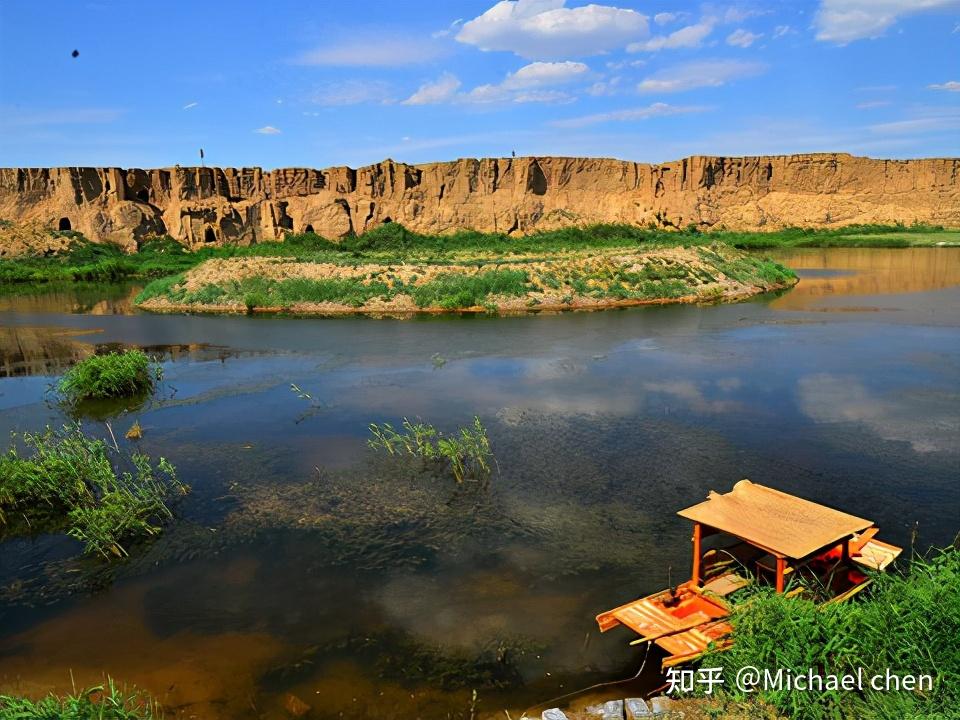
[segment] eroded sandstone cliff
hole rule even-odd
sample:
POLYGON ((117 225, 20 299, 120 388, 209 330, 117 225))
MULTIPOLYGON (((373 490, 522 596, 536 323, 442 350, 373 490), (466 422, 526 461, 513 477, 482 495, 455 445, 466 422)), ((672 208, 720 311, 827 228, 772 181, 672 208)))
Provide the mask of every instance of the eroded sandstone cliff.
POLYGON ((596 222, 715 227, 746 230, 862 223, 927 222, 960 227, 960 159, 878 160, 839 153, 759 157, 694 157, 658 165, 606 159, 542 157, 471 159, 411 166, 389 160, 365 168, 287 169, 178 167, 152 170, 101 168, 0 169, 0 219, 40 222, 53 229, 77 229, 93 240, 116 242, 131 249, 145 237, 167 233, 192 247, 210 243, 252 243, 279 239, 287 232, 311 231, 334 239, 391 221, 421 232, 441 233, 463 228, 514 233, 596 222))

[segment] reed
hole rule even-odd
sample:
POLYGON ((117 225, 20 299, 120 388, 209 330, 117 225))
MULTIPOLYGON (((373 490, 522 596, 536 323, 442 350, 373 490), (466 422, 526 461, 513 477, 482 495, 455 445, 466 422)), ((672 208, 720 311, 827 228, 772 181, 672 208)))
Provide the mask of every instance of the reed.
POLYGON ((83 543, 85 552, 106 558, 127 556, 125 544, 157 535, 172 515, 169 503, 177 496, 188 493, 189 488, 180 481, 172 464, 162 457, 154 464, 148 456, 138 453, 126 457, 103 441, 84 435, 79 423, 54 430, 48 427, 44 433, 25 433, 13 436, 10 449, 0 457, 0 530, 6 535, 22 535, 60 530, 83 543), (22 444, 31 454, 21 456, 17 444, 22 444))
POLYGON ((486 430, 479 418, 475 416, 471 426, 458 428, 457 432, 448 436, 437 430, 434 426, 403 419, 401 431, 396 430, 390 423, 379 424, 371 423, 369 427, 372 436, 367 443, 372 449, 385 451, 393 456, 406 455, 422 458, 425 466, 430 463, 439 464, 448 469, 458 484, 468 481, 487 481, 491 474, 491 463, 493 456, 486 430))

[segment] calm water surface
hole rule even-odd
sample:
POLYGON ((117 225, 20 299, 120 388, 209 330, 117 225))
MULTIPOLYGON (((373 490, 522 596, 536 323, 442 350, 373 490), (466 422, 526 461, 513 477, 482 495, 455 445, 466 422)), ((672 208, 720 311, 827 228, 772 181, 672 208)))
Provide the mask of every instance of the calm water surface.
MULTIPOLYGON (((514 318, 454 317, 419 319, 157 316, 132 311, 132 285, 0 297, 0 434, 67 421, 48 390, 58 374, 84 356, 116 346, 141 346, 164 359, 165 381, 156 399, 108 419, 118 436, 136 419, 145 428, 140 450, 170 458, 194 491, 178 507, 178 520, 152 546, 136 548, 130 561, 109 565, 77 558, 77 544, 59 535, 0 543, 0 691, 38 693, 100 682, 104 673, 148 689, 182 717, 283 718, 289 693, 313 707, 307 718, 468 718, 475 688, 477 716, 517 716, 526 706, 599 681, 634 675, 643 652, 626 646, 627 632, 596 633, 595 613, 689 576, 689 528, 674 512, 746 477, 876 520, 891 542, 924 546, 950 543, 960 526, 960 249, 906 250, 818 250, 783 253, 778 258, 800 271, 801 283, 790 292, 732 306, 655 308, 514 318), (489 489, 464 487, 379 458, 366 447, 367 423, 419 417, 449 431, 477 414, 487 426, 499 465, 489 489)), ((87 418, 87 431, 107 435, 102 419, 87 418)), ((653 674, 633 690, 657 684, 653 674)))

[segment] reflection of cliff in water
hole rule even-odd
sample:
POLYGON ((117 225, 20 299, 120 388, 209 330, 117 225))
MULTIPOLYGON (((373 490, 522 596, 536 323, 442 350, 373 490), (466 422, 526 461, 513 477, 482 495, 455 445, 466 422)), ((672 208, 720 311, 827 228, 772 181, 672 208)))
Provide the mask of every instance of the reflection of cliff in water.
POLYGON ((6 377, 59 374, 78 362, 94 354, 94 345, 74 341, 71 336, 78 333, 61 328, 14 327, 0 327, 0 377, 6 377))
POLYGON ((770 253, 775 260, 797 271, 802 279, 798 285, 771 303, 771 307, 781 310, 796 310, 807 309, 835 296, 863 296, 922 292, 942 289, 960 284, 960 248, 908 248, 895 250, 863 248, 830 248, 793 250, 770 253))
POLYGON ((142 288, 142 283, 78 283, 64 284, 55 283, 51 284, 22 285, 0 293, 0 311, 9 311, 25 313, 42 312, 63 312, 99 315, 132 314, 135 308, 133 301, 142 288))
MULTIPOLYGON (((127 347, 117 343, 95 344, 79 339, 97 331, 93 330, 81 330, 57 327, 0 326, 0 377, 11 377, 61 374, 80 361, 95 354, 122 350, 127 347)), ((140 348, 158 362, 187 360, 200 362, 225 359, 246 354, 207 344, 147 345, 140 348)))

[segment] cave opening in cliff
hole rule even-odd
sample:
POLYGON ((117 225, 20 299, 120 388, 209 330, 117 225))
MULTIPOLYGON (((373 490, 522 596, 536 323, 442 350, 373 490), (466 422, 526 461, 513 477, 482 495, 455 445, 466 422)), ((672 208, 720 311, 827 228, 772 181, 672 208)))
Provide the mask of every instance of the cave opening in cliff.
POLYGON ((207 225, 204 232, 204 243, 215 243, 217 239, 215 232, 213 228, 207 225))
POLYGON ((312 225, 308 224, 303 231, 307 234, 316 234, 312 225))
POLYGON ((63 217, 59 219, 58 228, 59 231, 68 231, 72 230, 71 222, 68 217, 63 217))

